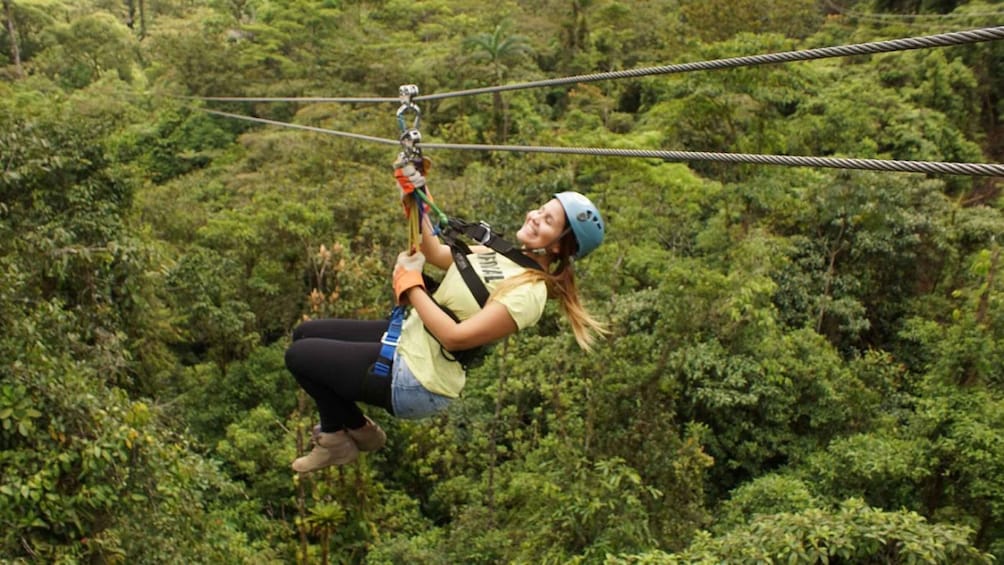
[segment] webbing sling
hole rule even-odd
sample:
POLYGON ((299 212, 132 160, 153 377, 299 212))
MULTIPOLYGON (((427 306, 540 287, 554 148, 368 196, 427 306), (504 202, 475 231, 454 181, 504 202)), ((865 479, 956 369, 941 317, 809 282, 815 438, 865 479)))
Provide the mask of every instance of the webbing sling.
POLYGON ((491 230, 490 226, 484 223, 473 223, 454 218, 450 218, 449 223, 450 230, 460 233, 485 246, 503 255, 524 268, 531 269, 544 270, 537 262, 523 253, 521 249, 491 230))

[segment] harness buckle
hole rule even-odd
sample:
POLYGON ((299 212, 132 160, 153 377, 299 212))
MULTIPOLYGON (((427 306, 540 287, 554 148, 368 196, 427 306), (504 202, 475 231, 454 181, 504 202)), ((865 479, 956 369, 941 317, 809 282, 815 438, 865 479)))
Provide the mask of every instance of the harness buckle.
POLYGON ((483 221, 479 221, 478 226, 485 230, 484 234, 479 240, 480 245, 487 245, 491 238, 493 234, 491 228, 489 224, 483 221))
POLYGON ((392 347, 397 347, 400 339, 400 335, 394 338, 388 338, 388 334, 386 331, 381 338, 380 342, 385 345, 392 347))

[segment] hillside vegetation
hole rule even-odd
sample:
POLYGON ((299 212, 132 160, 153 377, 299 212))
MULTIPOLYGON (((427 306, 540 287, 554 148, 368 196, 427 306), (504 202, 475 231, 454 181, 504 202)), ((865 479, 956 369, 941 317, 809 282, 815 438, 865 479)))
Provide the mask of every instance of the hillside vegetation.
MULTIPOLYGON (((512 234, 527 211, 561 190, 579 190, 596 201, 608 222, 608 241, 576 268, 584 300, 612 331, 591 354, 581 351, 554 305, 538 326, 496 346, 446 413, 418 423, 368 411, 388 431, 388 446, 354 464, 298 478, 288 464, 308 446, 316 411, 283 365, 291 329, 305 317, 383 318, 391 307, 390 271, 408 236, 391 169, 397 146, 212 115, 206 109, 396 140, 396 103, 203 101, 200 97, 396 97, 400 84, 417 84, 424 95, 601 72, 929 35, 1001 24, 1004 3, 957 0, 783 1, 712 0, 3 0, 0 79, 0 557, 3 563, 353 563, 357 564, 990 563, 1004 557, 1004 220, 1001 178, 514 152, 431 150, 430 188, 444 211, 512 234)), ((624 148, 981 163, 1004 162, 1004 41, 516 90, 420 102, 424 142, 624 148)))

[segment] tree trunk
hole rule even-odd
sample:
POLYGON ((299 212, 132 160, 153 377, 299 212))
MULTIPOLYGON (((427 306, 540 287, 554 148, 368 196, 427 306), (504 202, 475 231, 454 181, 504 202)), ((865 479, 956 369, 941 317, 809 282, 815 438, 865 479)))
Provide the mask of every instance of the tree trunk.
POLYGON ((19 50, 16 33, 16 29, 13 14, 13 0, 3 0, 4 13, 6 21, 6 26, 10 44, 11 59, 15 69, 15 75, 20 78, 24 76, 19 50))
MULTIPOLYGON (((299 536, 299 553, 298 557, 302 556, 302 561, 298 558, 298 562, 308 562, 309 558, 308 550, 309 544, 306 519, 308 515, 307 510, 307 503, 306 480, 296 480, 296 510, 301 519, 295 522, 299 536)), ((297 415, 306 413, 308 409, 307 395, 303 390, 297 392, 297 415)), ((296 454, 300 455, 306 451, 306 443, 301 426, 297 426, 296 436, 296 454)))
POLYGON ((486 499, 486 505, 488 509, 492 525, 495 519, 494 494, 494 476, 498 458, 498 441, 506 373, 505 359, 507 355, 509 341, 508 337, 503 340, 502 350, 498 357, 498 369, 499 375, 494 414, 491 424, 488 449, 489 453, 489 468, 487 472, 486 499))
POLYGON ((138 0, 139 4, 139 16, 140 20, 139 37, 141 39, 145 38, 146 30, 145 5, 145 0, 138 0))
POLYGON ((818 313, 817 317, 816 332, 821 334, 823 330, 823 324, 827 310, 827 302, 831 297, 832 283, 836 277, 835 264, 836 258, 844 248, 844 243, 843 236, 846 230, 847 224, 846 217, 842 219, 840 231, 835 244, 830 250, 828 259, 828 264, 824 282, 823 296, 820 301, 818 313))
POLYGON ((995 273, 998 267, 1000 256, 1000 247, 995 247, 992 253, 990 264, 986 278, 985 287, 979 298, 976 314, 976 322, 982 326, 988 325, 987 318, 990 296, 993 286, 995 273))
POLYGON ((502 94, 498 92, 494 92, 492 95, 493 103, 492 119, 495 129, 495 139, 496 143, 503 144, 505 141, 504 123, 502 94))

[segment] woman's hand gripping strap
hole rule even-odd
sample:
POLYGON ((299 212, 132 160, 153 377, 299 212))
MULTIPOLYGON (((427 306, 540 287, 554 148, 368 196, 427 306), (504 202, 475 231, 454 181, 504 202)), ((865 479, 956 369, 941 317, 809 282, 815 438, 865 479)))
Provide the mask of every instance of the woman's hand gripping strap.
POLYGON ((415 162, 407 158, 403 152, 398 155, 398 159, 394 162, 394 174, 400 189, 402 199, 412 194, 417 190, 424 189, 426 185, 426 180, 424 175, 424 162, 418 161, 423 170, 419 170, 416 166, 415 162))
POLYGON ((417 287, 425 288, 422 272, 425 261, 425 257, 421 252, 417 252, 410 254, 407 252, 401 252, 398 257, 393 276, 393 285, 395 298, 398 305, 407 303, 406 298, 406 294, 409 289, 417 287))

